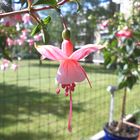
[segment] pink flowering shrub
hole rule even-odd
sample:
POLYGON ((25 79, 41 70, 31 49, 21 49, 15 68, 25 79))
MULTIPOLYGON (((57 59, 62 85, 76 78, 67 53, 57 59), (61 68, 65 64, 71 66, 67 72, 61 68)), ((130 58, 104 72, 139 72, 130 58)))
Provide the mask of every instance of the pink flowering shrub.
MULTIPOLYGON (((123 131, 123 124, 125 115, 126 103, 126 97, 127 91, 133 88, 137 83, 139 79, 139 65, 140 49, 139 45, 140 39, 140 30, 136 27, 138 26, 134 26, 131 24, 132 20, 130 23, 123 18, 121 16, 121 20, 119 20, 120 16, 118 16, 116 20, 116 17, 109 22, 109 37, 107 41, 106 40, 106 45, 107 45, 103 52, 104 54, 104 56, 105 64, 108 69, 112 69, 115 71, 116 71, 118 77, 117 84, 117 88, 119 89, 123 89, 123 94, 121 110, 120 119, 117 123, 115 130, 112 130, 112 133, 115 133, 123 131)), ((110 128, 113 123, 111 122, 109 125, 110 128)))
POLYGON ((8 68, 10 68, 11 65, 11 69, 15 71, 17 70, 18 66, 17 64, 12 63, 8 60, 6 59, 2 59, 2 63, 0 65, 0 69, 3 71, 8 70, 8 68))

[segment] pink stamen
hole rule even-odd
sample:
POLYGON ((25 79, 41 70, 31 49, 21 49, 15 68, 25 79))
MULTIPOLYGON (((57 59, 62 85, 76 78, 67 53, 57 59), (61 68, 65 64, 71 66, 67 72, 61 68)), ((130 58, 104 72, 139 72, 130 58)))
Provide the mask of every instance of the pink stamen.
POLYGON ((72 85, 70 88, 71 91, 74 91, 74 87, 72 85))
POLYGON ((72 117, 72 95, 70 91, 70 108, 69 112, 68 125, 68 129, 70 133, 72 130, 72 123, 71 125, 72 117))
POLYGON ((90 81, 84 69, 80 66, 80 67, 84 74, 89 84, 90 88, 92 88, 92 86, 90 81))
POLYGON ((65 92, 68 92, 69 90, 69 88, 67 86, 65 89, 65 92))
POLYGON ((67 92, 65 92, 65 96, 68 96, 70 94, 67 92))
POLYGON ((64 88, 67 86, 64 84, 62 84, 61 87, 64 88))
POLYGON ((72 83, 72 86, 75 87, 76 86, 75 83, 72 83))
POLYGON ((59 94, 60 92, 60 88, 58 88, 60 87, 56 88, 56 93, 59 94))

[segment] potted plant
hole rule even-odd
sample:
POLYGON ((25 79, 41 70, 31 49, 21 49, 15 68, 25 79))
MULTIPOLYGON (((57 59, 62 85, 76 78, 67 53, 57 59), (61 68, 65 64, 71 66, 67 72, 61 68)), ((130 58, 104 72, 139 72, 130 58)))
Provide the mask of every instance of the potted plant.
POLYGON ((106 47, 103 52, 104 54, 105 64, 107 68, 110 68, 115 69, 118 77, 118 83, 117 88, 123 90, 123 94, 121 112, 119 121, 112 121, 111 123, 107 123, 104 128, 105 134, 105 140, 136 140, 138 136, 138 129, 135 128, 130 126, 125 123, 124 122, 126 105, 127 91, 133 88, 133 86, 137 83, 139 75, 138 65, 139 61, 140 53, 140 49, 139 36, 140 36, 139 32, 136 28, 132 28, 132 26, 125 26, 127 25, 121 23, 119 27, 119 30, 115 31, 118 27, 113 25, 113 32, 110 33, 112 34, 108 39, 106 47))

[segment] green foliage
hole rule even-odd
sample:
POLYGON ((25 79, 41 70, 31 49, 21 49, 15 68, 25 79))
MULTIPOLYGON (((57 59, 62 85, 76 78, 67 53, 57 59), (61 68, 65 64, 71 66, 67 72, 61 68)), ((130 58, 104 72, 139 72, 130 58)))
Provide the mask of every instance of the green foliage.
POLYGON ((33 36, 41 31, 41 27, 38 23, 38 25, 34 26, 31 33, 31 36, 33 36))
POLYGON ((107 46, 104 50, 104 54, 105 64, 107 68, 115 68, 118 75, 118 86, 120 89, 125 88, 127 88, 132 89, 132 88, 136 83, 138 79, 139 75, 138 66, 139 59, 138 59, 140 56, 140 48, 136 45, 135 41, 136 41, 134 37, 132 38, 122 38, 124 39, 119 38, 117 39, 114 34, 114 37, 111 39, 109 39, 107 46))
POLYGON ((42 4, 40 5, 44 4, 49 5, 55 7, 57 6, 57 1, 55 0, 35 0, 33 4, 34 5, 38 5, 42 4))
POLYGON ((51 17, 49 16, 43 19, 43 24, 46 25, 49 23, 50 23, 51 19, 51 17))
POLYGON ((31 33, 31 36, 33 36, 38 33, 42 31, 43 35, 43 42, 46 43, 49 41, 49 35, 47 30, 47 26, 50 22, 51 21, 51 17, 49 16, 47 17, 42 20, 41 21, 38 25, 34 26, 31 33))
POLYGON ((138 48, 134 43, 133 44, 131 39, 126 39, 122 42, 124 43, 123 46, 116 46, 116 40, 116 39, 112 41, 110 45, 109 43, 108 46, 104 51, 105 64, 107 65, 107 68, 109 68, 113 65, 117 68, 118 78, 118 84, 119 88, 123 88, 126 87, 130 89, 131 89, 136 82, 137 82, 138 78, 138 59, 139 55, 138 52, 140 52, 140 48, 138 48), (112 44, 115 44, 114 47, 115 48, 112 48, 112 44))

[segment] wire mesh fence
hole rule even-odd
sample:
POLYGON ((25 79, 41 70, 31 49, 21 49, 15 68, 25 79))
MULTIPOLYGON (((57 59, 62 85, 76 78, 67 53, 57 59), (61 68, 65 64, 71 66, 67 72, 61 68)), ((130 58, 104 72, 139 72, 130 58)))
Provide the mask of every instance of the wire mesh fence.
MULTIPOLYGON (((104 123, 108 121, 109 107, 110 96, 106 90, 107 86, 116 84, 116 76, 113 70, 106 70, 103 65, 98 65, 91 63, 81 63, 87 72, 92 84, 92 88, 90 88, 87 81, 85 81, 77 85, 76 91, 73 94, 73 108, 72 133, 67 132, 67 122, 69 110, 69 97, 65 97, 62 90, 60 95, 57 95, 55 91, 57 86, 55 82, 55 75, 59 64, 55 62, 47 60, 40 65, 39 60, 34 60, 30 59, 26 60, 17 61, 19 68, 15 71, 8 69, 4 71, 0 71, 0 140, 67 140, 82 140, 87 139, 94 134, 102 129, 104 123)), ((127 101, 127 112, 131 113, 135 110, 139 108, 139 85, 137 85, 131 92, 127 101)), ((119 117, 120 108, 120 104, 122 96, 121 91, 116 94, 115 99, 115 115, 114 119, 119 117)))

